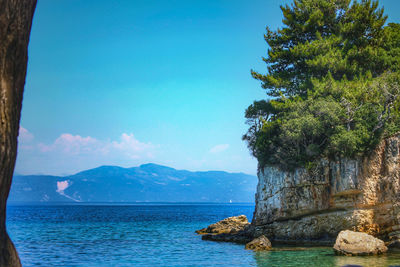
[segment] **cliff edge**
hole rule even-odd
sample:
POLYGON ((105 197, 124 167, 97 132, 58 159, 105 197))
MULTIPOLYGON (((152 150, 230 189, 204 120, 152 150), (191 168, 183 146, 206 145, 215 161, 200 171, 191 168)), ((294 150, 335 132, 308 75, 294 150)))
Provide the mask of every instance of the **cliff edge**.
POLYGON ((345 159, 340 159, 336 161, 320 160, 317 166, 309 170, 301 168, 291 172, 283 171, 276 167, 266 167, 258 171, 258 183, 256 197, 256 206, 253 218, 254 236, 266 235, 274 243, 297 244, 319 244, 332 245, 340 231, 348 229, 369 233, 386 241, 400 239, 400 134, 382 141, 378 146, 369 156, 355 160, 345 159))

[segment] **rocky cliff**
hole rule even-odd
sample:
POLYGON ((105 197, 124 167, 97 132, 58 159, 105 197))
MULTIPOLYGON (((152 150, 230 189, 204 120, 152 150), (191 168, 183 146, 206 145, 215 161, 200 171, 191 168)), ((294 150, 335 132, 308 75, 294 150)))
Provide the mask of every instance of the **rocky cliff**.
POLYGON ((335 161, 321 160, 317 166, 311 170, 297 169, 292 172, 281 171, 278 167, 266 167, 260 170, 258 174, 259 179, 256 196, 256 207, 253 218, 254 235, 259 236, 263 234, 274 242, 295 243, 333 244, 339 232, 346 229, 365 232, 386 240, 400 238, 400 156, 399 152, 400 140, 400 135, 383 140, 376 149, 368 156, 357 160, 341 159, 335 161))

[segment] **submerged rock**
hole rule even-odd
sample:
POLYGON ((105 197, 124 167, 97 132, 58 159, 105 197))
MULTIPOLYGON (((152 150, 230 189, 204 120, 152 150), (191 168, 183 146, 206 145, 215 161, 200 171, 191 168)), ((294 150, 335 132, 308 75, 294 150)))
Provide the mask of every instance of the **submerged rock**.
POLYGON ((245 215, 238 216, 230 217, 213 224, 212 224, 205 228, 195 231, 198 234, 202 235, 202 240, 220 241, 227 242, 246 243, 252 240, 253 236, 253 231, 245 215))
POLYGON ((202 240, 206 240, 224 242, 230 242, 242 244, 245 244, 252 240, 253 237, 250 231, 242 230, 244 231, 239 231, 238 233, 234 233, 228 234, 229 233, 215 234, 206 234, 202 236, 202 240))
POLYGON ((245 248, 251 250, 258 251, 271 250, 272 246, 271 243, 268 238, 267 238, 263 235, 246 244, 245 248))
POLYGON ((340 232, 336 240, 336 242, 333 248, 336 254, 343 255, 351 256, 364 255, 375 255, 384 253, 388 250, 383 241, 365 233, 349 231, 350 230, 346 230, 340 232))
POLYGON ((388 243, 387 246, 390 249, 400 249, 400 239, 396 240, 393 240, 388 243))

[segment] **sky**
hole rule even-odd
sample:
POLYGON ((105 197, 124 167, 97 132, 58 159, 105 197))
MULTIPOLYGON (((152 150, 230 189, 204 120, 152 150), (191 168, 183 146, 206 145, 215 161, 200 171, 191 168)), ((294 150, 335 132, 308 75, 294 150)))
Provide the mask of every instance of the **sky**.
MULTIPOLYGON (((20 128, 18 154, 15 172, 19 174, 38 174, 67 175, 103 165, 113 165, 131 167, 150 162, 175 168, 195 171, 218 170, 256 174, 258 162, 251 155, 241 137, 247 130, 244 115, 245 109, 255 100, 265 99, 266 95, 259 82, 251 77, 250 70, 266 73, 266 66, 262 59, 268 48, 263 36, 267 24, 272 30, 282 26, 282 16, 279 5, 292 1, 264 0, 242 1, 234 0, 209 1, 205 0, 131 0, 119 1, 97 0, 39 0, 35 13, 29 47, 29 57, 20 128)), ((397 0, 379 1, 389 18, 387 22, 400 22, 400 14, 397 0)))

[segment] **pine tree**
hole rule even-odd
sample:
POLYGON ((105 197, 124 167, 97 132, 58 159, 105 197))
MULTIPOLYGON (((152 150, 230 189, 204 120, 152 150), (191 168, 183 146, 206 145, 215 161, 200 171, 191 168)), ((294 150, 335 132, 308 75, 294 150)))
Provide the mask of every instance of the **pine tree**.
POLYGON ((284 27, 275 31, 268 28, 264 38, 269 46, 267 57, 263 59, 267 65, 268 73, 264 74, 252 71, 252 76, 262 82, 262 86, 271 98, 267 100, 255 101, 246 111, 245 116, 250 127, 248 131, 243 137, 252 153, 259 160, 259 168, 268 165, 276 165, 282 168, 292 169, 301 166, 313 166, 314 162, 322 157, 334 158, 339 157, 355 157, 364 155, 376 146, 381 139, 400 130, 400 24, 390 23, 385 27, 387 17, 377 1, 365 0, 296 0, 290 5, 281 6, 284 27))
POLYGON ((370 73, 375 77, 392 67, 388 55, 392 47, 388 47, 385 43, 385 31, 384 26, 387 18, 384 14, 383 8, 378 8, 378 2, 373 2, 366 0, 360 2, 347 0, 295 0, 292 5, 281 6, 284 27, 273 32, 269 27, 264 37, 269 46, 267 58, 262 59, 267 63, 268 74, 261 74, 252 70, 252 76, 262 82, 262 87, 267 90, 268 95, 276 97, 282 95, 288 96, 299 95, 304 97, 313 86, 312 79, 322 79, 330 73, 337 80, 344 78, 351 80, 370 73))

